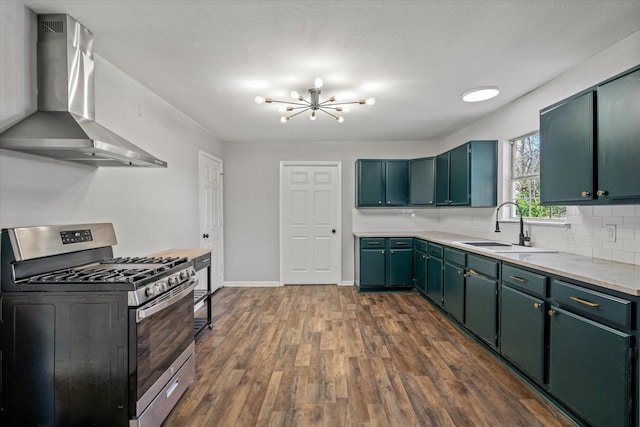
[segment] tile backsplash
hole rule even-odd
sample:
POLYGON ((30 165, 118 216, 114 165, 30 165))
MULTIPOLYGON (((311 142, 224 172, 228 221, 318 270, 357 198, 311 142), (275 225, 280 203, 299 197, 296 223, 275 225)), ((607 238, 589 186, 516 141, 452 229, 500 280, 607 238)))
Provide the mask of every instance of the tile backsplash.
MULTIPOLYGON (((531 245, 596 258, 631 264, 640 265, 640 205, 609 205, 607 206, 568 206, 566 224, 526 223, 525 228, 531 237, 531 245), (615 226, 615 242, 608 238, 608 226, 615 226)), ((495 208, 456 208, 420 209, 354 209, 352 215, 352 227, 354 232, 375 231, 388 232, 443 231, 502 241, 517 242, 519 227, 517 222, 500 222, 501 233, 495 233, 495 208)))

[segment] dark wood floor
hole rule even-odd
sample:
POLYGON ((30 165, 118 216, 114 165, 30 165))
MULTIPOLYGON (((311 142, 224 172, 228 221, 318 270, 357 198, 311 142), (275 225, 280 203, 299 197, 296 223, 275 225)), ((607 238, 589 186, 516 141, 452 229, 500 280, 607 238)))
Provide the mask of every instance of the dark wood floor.
POLYGON ((418 294, 358 294, 353 287, 345 287, 313 285, 272 288, 222 288, 213 297, 214 329, 203 332, 196 345, 196 378, 163 426, 328 426, 560 426, 573 424, 475 342, 458 330, 418 294))

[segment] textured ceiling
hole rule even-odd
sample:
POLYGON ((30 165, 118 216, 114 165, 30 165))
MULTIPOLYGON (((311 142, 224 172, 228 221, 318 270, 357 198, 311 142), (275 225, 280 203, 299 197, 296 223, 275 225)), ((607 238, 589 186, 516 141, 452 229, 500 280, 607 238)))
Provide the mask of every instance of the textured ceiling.
POLYGON ((206 128, 223 141, 389 140, 429 140, 444 136, 513 101, 556 76, 640 29, 640 0, 626 1, 305 1, 132 1, 22 0, 36 13, 68 13, 93 32, 96 53, 127 73, 206 128), (353 98, 376 97, 375 106, 353 106, 342 124, 323 115, 312 123, 304 114, 282 125, 276 105, 258 105, 253 102, 255 95, 286 99, 292 89, 306 94, 317 76, 324 79, 323 95, 353 94, 353 98), (498 98, 482 103, 468 104, 461 101, 461 94, 474 86, 498 85, 502 91, 498 98))

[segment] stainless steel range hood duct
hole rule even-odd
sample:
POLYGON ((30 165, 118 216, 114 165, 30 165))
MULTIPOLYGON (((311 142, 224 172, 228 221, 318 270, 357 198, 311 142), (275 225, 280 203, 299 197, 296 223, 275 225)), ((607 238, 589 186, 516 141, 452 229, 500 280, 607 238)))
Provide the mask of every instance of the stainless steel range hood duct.
POLYGON ((166 167, 167 163, 157 158, 104 127, 95 122, 93 34, 67 14, 40 14, 38 18, 37 68, 38 80, 38 111, 0 134, 0 148, 20 151, 32 154, 97 166, 127 166, 166 167))

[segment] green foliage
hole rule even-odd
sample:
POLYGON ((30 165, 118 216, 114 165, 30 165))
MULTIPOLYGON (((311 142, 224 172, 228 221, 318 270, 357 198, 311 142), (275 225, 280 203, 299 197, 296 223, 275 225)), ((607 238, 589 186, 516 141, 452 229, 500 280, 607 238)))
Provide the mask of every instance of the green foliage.
MULTIPOLYGON (((554 219, 566 217, 566 207, 562 206, 540 206, 540 144, 539 133, 534 133, 512 140, 512 184, 513 182, 512 195, 513 199, 521 209, 524 217, 535 218, 552 218, 554 219)), ((514 207, 511 212, 513 217, 517 216, 514 207)))

